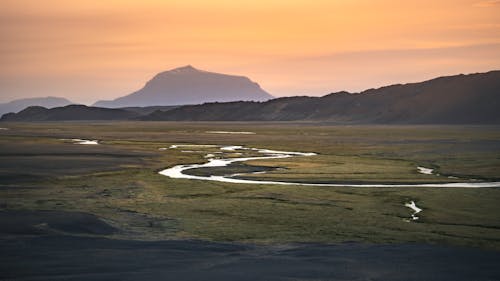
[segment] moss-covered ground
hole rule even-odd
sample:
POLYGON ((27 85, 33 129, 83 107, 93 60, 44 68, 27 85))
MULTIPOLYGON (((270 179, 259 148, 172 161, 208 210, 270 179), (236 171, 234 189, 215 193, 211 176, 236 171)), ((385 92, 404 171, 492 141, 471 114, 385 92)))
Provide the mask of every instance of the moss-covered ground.
POLYGON ((109 123, 5 123, 1 126, 10 129, 0 131, 0 210, 56 210, 79 211, 95 214, 122 230, 115 238, 149 239, 194 238, 218 241, 237 241, 263 243, 309 242, 338 242, 355 241, 379 243, 414 242, 471 246, 500 250, 500 190, 495 188, 363 188, 260 185, 236 184, 167 178, 158 174, 158 170, 184 163, 202 163, 206 154, 218 150, 212 147, 158 150, 174 144, 198 144, 239 145, 288 151, 315 152, 318 156, 254 161, 247 163, 255 166, 280 167, 265 174, 247 175, 253 178, 310 182, 363 182, 408 183, 465 181, 470 178, 500 181, 500 127, 424 126, 341 126, 306 123, 186 123, 161 122, 113 122, 109 123), (407 222, 412 211, 403 205, 411 200, 423 209, 418 221, 407 222), (66 139, 100 139, 101 145, 76 145, 66 139), (440 176, 418 174, 416 166, 433 167, 440 176), (254 135, 214 134, 209 131, 251 131, 254 135))

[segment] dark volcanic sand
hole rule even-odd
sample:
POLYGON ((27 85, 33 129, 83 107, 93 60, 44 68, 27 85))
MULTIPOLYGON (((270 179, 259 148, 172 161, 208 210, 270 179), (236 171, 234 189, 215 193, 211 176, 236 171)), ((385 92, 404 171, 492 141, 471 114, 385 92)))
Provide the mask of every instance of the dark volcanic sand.
POLYGON ((219 243, 185 240, 160 241, 152 242, 110 239, 85 235, 106 235, 117 231, 94 216, 80 213, 46 211, 38 212, 21 211, 0 212, 0 280, 454 280, 500 280, 500 252, 475 249, 409 244, 375 245, 352 243, 328 245, 316 244, 303 244, 272 246, 260 246, 231 243, 219 243))

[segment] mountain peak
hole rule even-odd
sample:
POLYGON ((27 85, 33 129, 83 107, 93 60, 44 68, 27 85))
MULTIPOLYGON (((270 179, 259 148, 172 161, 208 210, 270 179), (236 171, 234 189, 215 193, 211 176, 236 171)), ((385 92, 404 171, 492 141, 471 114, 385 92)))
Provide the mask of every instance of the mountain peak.
POLYGON ((166 72, 170 73, 189 73, 202 72, 202 71, 197 69, 190 65, 186 65, 186 66, 179 67, 171 70, 166 72))
POLYGON ((107 107, 155 106, 197 104, 211 102, 248 101, 264 101, 274 98, 262 89, 258 84, 243 76, 230 75, 206 71, 197 69, 190 65, 187 65, 159 73, 147 82, 143 88, 129 95, 110 101, 97 101, 94 106, 107 107))

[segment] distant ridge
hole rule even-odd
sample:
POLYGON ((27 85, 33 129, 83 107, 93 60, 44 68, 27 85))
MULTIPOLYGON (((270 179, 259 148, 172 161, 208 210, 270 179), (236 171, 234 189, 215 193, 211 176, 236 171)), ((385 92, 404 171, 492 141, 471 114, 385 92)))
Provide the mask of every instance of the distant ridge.
POLYGON ((341 124, 500 124, 500 71, 490 71, 492 72, 442 77, 418 83, 400 84, 369 90, 359 93, 338 92, 321 97, 291 97, 279 98, 263 102, 246 101, 222 103, 218 102, 184 106, 166 106, 138 108, 115 109, 79 106, 75 105, 50 109, 39 107, 30 107, 16 114, 5 114, 0 121, 60 121, 83 120, 142 120, 165 121, 303 121, 326 122, 341 124))
POLYGON ((155 76, 141 89, 129 95, 109 101, 98 101, 93 106, 113 108, 128 107, 134 107, 197 104, 207 102, 250 101, 264 101, 274 98, 262 89, 258 84, 243 76, 238 76, 222 74, 200 70, 189 65, 160 73, 155 76))
POLYGON ((11 101, 7 103, 0 104, 0 116, 6 113, 16 113, 30 106, 42 106, 48 108, 64 106, 72 104, 72 102, 64 98, 56 97, 40 97, 38 98, 33 98, 19 99, 11 101))
POLYGON ((32 121, 80 121, 103 120, 125 120, 132 119, 138 116, 138 114, 134 112, 120 109, 114 109, 91 107, 83 105, 68 105, 70 106, 60 107, 49 109, 38 106, 32 106, 27 108, 16 114, 12 113, 6 114, 1 117, 0 121, 12 121, 16 122, 21 121, 27 122, 32 121))
POLYGON ((345 124, 500 124, 500 71, 490 71, 492 72, 442 77, 423 82, 389 86, 353 94, 346 92, 333 93, 322 97, 295 97, 279 98, 262 103, 254 102, 209 103, 201 105, 185 106, 165 112, 155 112, 141 119, 146 120, 189 121, 327 121, 345 124))

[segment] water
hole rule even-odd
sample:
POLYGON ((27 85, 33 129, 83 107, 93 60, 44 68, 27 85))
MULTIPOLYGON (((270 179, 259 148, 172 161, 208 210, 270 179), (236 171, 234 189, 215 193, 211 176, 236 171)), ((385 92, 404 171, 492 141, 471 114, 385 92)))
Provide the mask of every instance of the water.
MULTIPOLYGON (((195 164, 179 165, 160 171, 159 174, 172 178, 179 179, 201 180, 243 184, 262 184, 285 185, 307 186, 332 187, 454 187, 469 188, 492 187, 500 187, 500 182, 484 182, 462 183, 458 182, 444 183, 414 184, 347 184, 325 183, 302 183, 286 181, 253 180, 234 178, 235 176, 239 176, 242 174, 236 174, 225 176, 198 176, 186 174, 183 171, 200 168, 213 167, 224 167, 236 162, 243 162, 255 160, 275 159, 279 159, 295 157, 310 157, 316 155, 315 153, 293 152, 254 148, 248 148, 236 145, 226 146, 219 147, 221 151, 229 152, 240 151, 253 151, 262 154, 262 156, 234 158, 221 158, 217 159, 206 156, 209 162, 201 164, 195 164)), ((183 146, 195 146, 193 145, 173 145, 169 148, 179 148, 183 146)), ((195 145, 199 147, 218 147, 214 145, 195 145)), ((428 170, 433 170, 428 168, 419 167, 428 170)))

